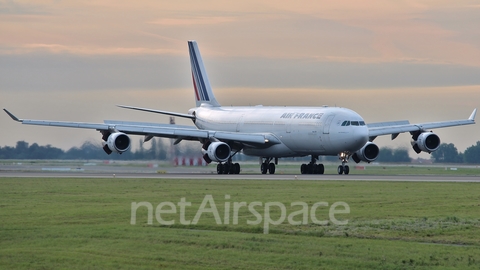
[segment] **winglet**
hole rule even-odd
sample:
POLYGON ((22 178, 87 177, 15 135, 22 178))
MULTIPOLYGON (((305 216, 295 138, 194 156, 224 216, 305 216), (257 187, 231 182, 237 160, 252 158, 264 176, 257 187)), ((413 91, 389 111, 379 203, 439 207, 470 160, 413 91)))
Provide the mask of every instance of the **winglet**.
POLYGON ((474 121, 476 115, 477 109, 475 108, 472 113, 468 119, 469 120, 474 121))
POLYGON ((23 122, 23 120, 18 118, 7 110, 5 109, 3 109, 13 120, 19 122, 23 122))

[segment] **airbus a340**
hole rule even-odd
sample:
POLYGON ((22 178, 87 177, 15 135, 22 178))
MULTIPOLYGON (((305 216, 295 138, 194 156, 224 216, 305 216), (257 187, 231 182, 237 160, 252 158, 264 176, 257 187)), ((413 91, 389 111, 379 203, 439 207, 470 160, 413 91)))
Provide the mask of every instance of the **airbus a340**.
POLYGON ((261 106, 239 107, 222 107, 215 98, 196 41, 188 41, 194 94, 196 107, 189 110, 187 114, 120 105, 119 107, 192 119, 195 126, 177 126, 137 122, 113 121, 105 121, 101 123, 64 122, 56 121, 19 119, 4 108, 6 113, 14 120, 24 124, 75 128, 94 129, 101 132, 104 143, 104 149, 107 154, 114 152, 121 154, 129 149, 131 145, 130 135, 143 135, 147 141, 154 137, 176 138, 175 145, 183 140, 200 141, 204 160, 208 163, 217 162, 217 174, 240 174, 240 164, 232 162, 232 157, 239 152, 261 158, 261 174, 274 174, 279 158, 292 157, 311 156, 311 161, 307 164, 302 164, 299 171, 303 174, 324 174, 324 165, 317 163, 319 156, 333 155, 339 157, 341 164, 337 169, 337 174, 349 174, 349 168, 346 164, 350 157, 356 162, 373 162, 379 154, 379 148, 373 141, 377 136, 390 135, 393 140, 401 133, 408 132, 412 135, 412 146, 416 153, 425 152, 431 153, 439 148, 440 138, 430 129, 473 124, 475 123, 476 108, 471 114, 469 119, 415 124, 411 124, 407 121, 402 121, 367 124, 359 114, 349 109, 336 107, 281 107, 261 106))

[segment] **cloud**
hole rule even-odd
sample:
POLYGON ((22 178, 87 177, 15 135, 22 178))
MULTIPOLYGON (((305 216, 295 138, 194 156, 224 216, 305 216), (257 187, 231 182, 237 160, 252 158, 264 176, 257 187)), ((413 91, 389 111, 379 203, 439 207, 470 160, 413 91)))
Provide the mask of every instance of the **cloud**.
POLYGON ((353 0, 339 2, 325 1, 246 1, 231 3, 213 0, 200 2, 168 1, 145 1, 140 4, 131 2, 103 1, 88 3, 77 1, 38 4, 27 1, 20 5, 10 1, 2 5, 4 12, 13 14, 4 17, 0 26, 0 54, 44 52, 99 55, 150 54, 181 54, 186 40, 195 39, 201 41, 202 52, 213 55, 238 57, 303 58, 323 59, 330 61, 375 63, 412 61, 417 62, 480 66, 480 45, 478 25, 479 9, 468 7, 473 3, 468 1, 437 1, 433 3, 418 0, 406 1, 387 1, 375 0, 358 2, 353 0), (31 14, 48 11, 49 16, 32 16, 31 14))
POLYGON ((232 17, 224 17, 206 16, 203 16, 199 17, 176 18, 163 18, 157 19, 153 21, 147 22, 151 24, 156 24, 164 26, 182 26, 201 25, 218 24, 222 23, 226 23, 235 21, 236 20, 232 17))
POLYGON ((43 5, 38 4, 26 3, 20 3, 17 1, 9 0, 4 1, 0 2, 0 14, 13 15, 45 15, 50 13, 47 7, 43 5))
MULTIPOLYGON (((475 106, 480 80, 480 10, 474 1, 426 0, 310 1, 264 0, 226 1, 216 0, 194 1, 168 1, 146 0, 141 2, 106 0, 88 2, 76 0, 68 1, 0 1, 0 89, 4 103, 33 112, 43 112, 47 106, 63 113, 75 109, 65 120, 97 120, 109 116, 113 108, 104 109, 105 104, 128 101, 143 102, 156 108, 176 110, 177 106, 188 109, 193 98, 188 94, 186 104, 171 97, 186 94, 172 89, 191 89, 190 67, 186 40, 198 40, 213 87, 220 90, 218 95, 224 100, 244 101, 248 104, 264 103, 283 104, 297 100, 297 105, 335 103, 331 96, 353 108, 372 119, 376 116, 388 116, 384 112, 393 106, 413 121, 421 117, 442 115, 438 120, 446 119, 465 107, 475 106), (240 89, 243 98, 227 93, 229 89, 240 89), (85 116, 85 104, 95 109, 85 116), (477 87, 460 93, 464 86, 477 87)), ((23 126, 11 134, 12 143, 24 136, 23 126)), ((51 133, 42 139, 55 143, 51 133)), ((456 134, 468 142, 469 134, 456 134)), ((456 128, 448 139, 454 143, 456 128)), ((32 136, 38 134, 31 128, 32 136)))
MULTIPOLYGON (((249 57, 217 57, 204 56, 204 61, 213 87, 229 88, 236 87, 259 88, 319 88, 342 89, 386 89, 406 87, 439 87, 459 85, 480 85, 480 67, 424 63, 420 61, 388 62, 371 63, 364 61, 353 62, 349 61, 319 61, 308 58, 300 59, 284 59, 249 57)), ((46 91, 67 89, 71 91, 121 89, 163 89, 191 87, 190 66, 187 51, 183 55, 169 54, 158 54, 147 55, 131 53, 126 54, 82 55, 65 53, 62 47, 53 46, 56 53, 49 52, 12 55, 0 55, 0 78, 2 91, 46 91)), ((53 48, 47 46, 48 52, 53 48)))
POLYGON ((58 44, 27 44, 17 49, 16 54, 23 53, 45 52, 49 53, 58 54, 65 54, 65 53, 77 55, 138 55, 161 54, 179 54, 179 51, 174 49, 160 48, 155 49, 142 47, 94 47, 70 46, 58 44))
POLYGON ((59 53, 55 54, 47 53, 33 53, 24 55, 0 55, 0 91, 13 91, 17 92, 40 91, 45 92, 63 90, 74 91, 120 89, 166 89, 178 86, 186 86, 186 82, 190 82, 188 57, 177 57, 169 55, 96 55, 90 56, 59 53))

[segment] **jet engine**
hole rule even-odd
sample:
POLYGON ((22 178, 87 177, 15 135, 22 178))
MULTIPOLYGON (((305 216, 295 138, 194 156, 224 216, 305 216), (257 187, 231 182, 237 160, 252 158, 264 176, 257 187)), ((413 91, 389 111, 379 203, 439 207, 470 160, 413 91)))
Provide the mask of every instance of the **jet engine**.
POLYGON ((440 145, 440 139, 437 135, 432 132, 423 132, 416 137, 415 134, 412 138, 412 142, 411 143, 414 150, 417 154, 418 154, 423 151, 429 153, 430 153, 437 150, 440 145))
POLYGON ((231 152, 231 149, 229 145, 223 142, 209 142, 202 147, 202 152, 204 155, 203 157, 206 162, 209 163, 213 161, 218 162, 223 162, 227 161, 230 156, 231 152))
MULTIPOLYGON (((106 153, 110 155, 113 151, 114 152, 121 154, 129 149, 131 145, 131 141, 129 137, 124 133, 118 132, 114 133, 109 134, 107 138, 103 148, 106 153)), ((105 139, 105 134, 104 136, 104 141, 105 139)))
POLYGON ((357 163, 361 162, 359 161, 364 161, 369 163, 373 161, 375 161, 378 156, 379 152, 379 149, 377 145, 371 142, 367 142, 362 148, 357 151, 352 155, 352 159, 357 163))

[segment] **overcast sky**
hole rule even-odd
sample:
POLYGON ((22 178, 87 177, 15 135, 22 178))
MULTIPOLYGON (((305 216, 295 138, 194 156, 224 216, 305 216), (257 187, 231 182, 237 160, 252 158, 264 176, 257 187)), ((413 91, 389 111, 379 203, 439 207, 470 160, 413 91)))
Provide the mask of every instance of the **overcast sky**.
MULTIPOLYGON (((260 1, 157 1, 7 1, 0 1, 0 107, 9 109, 21 118, 95 122, 112 119, 168 123, 168 117, 120 109, 114 104, 122 104, 183 112, 194 106, 187 40, 197 40, 217 99, 224 105, 286 105, 317 106, 326 105, 347 107, 356 111, 369 122, 409 119, 413 123, 467 118, 480 103, 480 7, 479 1, 420 1, 415 0, 395 1, 260 1)), ((101 141, 97 131, 27 126, 13 122, 6 114, 0 115, 0 146, 13 145, 19 140, 48 144, 66 149, 80 145, 86 140, 101 141)), ((443 142, 454 143, 460 151, 480 140, 480 125, 435 130, 443 142)), ((388 137, 375 140, 381 146, 410 147, 410 137, 404 133, 391 143, 388 137)), ((177 123, 190 124, 185 120, 177 119, 177 123)))

